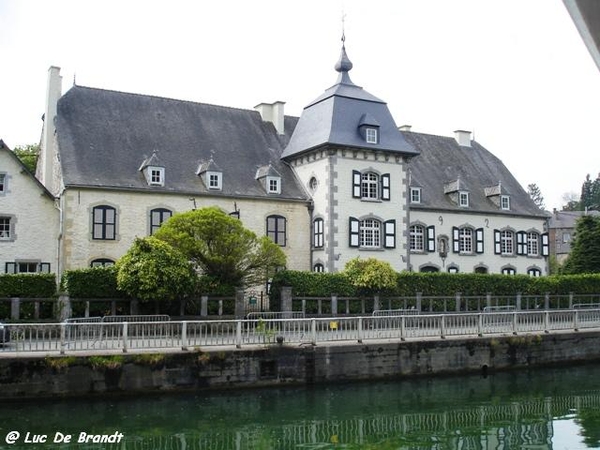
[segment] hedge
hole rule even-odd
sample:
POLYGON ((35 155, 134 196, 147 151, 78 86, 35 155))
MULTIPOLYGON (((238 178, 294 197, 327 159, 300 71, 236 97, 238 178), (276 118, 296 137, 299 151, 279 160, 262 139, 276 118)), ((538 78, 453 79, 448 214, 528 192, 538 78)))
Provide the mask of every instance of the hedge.
POLYGON ((57 292, 57 288, 56 279, 54 274, 4 274, 0 275, 0 297, 42 298, 50 298, 56 296, 57 292))
MULTIPOLYGON (((558 275, 539 277, 532 277, 525 275, 477 274, 421 273, 411 272, 403 272, 398 274, 398 282, 395 290, 387 295, 401 297, 413 297, 418 291, 424 296, 452 296, 459 292, 464 296, 483 296, 489 293, 497 296, 512 295, 518 292, 524 295, 543 295, 547 293, 552 295, 585 294, 600 294, 600 274, 574 275, 558 275)), ((271 308, 277 310, 280 304, 280 291, 282 286, 290 286, 294 296, 329 297, 334 293, 344 297, 371 296, 376 293, 358 292, 341 273, 324 273, 293 271, 281 271, 276 274, 271 283, 271 308)))
POLYGON ((118 290, 116 276, 116 269, 113 265, 109 267, 98 267, 65 271, 61 281, 61 288, 73 298, 100 298, 115 299, 128 298, 126 294, 118 290))

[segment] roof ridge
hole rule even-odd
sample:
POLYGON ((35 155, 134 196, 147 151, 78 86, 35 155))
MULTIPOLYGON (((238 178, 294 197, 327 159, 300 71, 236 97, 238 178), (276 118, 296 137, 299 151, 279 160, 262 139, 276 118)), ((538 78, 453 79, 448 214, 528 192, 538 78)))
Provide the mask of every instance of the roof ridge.
MULTIPOLYGON (((210 103, 188 100, 178 98, 149 94, 130 92, 120 90, 78 85, 74 85, 69 90, 82 88, 83 89, 97 91, 141 97, 144 97, 168 101, 185 103, 215 107, 232 110, 260 113, 254 109, 221 105, 210 103)), ((297 116, 284 114, 284 117, 297 118, 297 116)))

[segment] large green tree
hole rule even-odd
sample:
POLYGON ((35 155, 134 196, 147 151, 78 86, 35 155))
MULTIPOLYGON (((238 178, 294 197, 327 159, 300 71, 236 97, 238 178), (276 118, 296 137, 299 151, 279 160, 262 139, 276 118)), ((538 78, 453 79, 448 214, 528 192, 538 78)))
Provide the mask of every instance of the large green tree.
POLYGON ((576 221, 574 241, 572 241, 570 254, 564 265, 564 273, 571 274, 594 273, 600 273, 600 216, 585 215, 576 221))
POLYGON ((183 253, 195 266, 199 271, 225 285, 238 286, 253 286, 262 284, 276 268, 285 266, 286 258, 281 248, 267 237, 257 237, 255 233, 245 228, 240 220, 229 215, 217 207, 209 207, 173 215, 155 234, 155 237, 168 243, 183 253))
POLYGON ((32 174, 35 174, 37 162, 39 155, 40 146, 35 144, 31 144, 29 145, 25 145, 17 146, 12 150, 23 163, 32 174))
POLYGON ((117 272, 117 285, 120 290, 135 298, 145 302, 150 300, 166 302, 186 297, 194 292, 197 280, 197 275, 192 266, 185 256, 165 242, 151 236, 144 238, 136 238, 131 248, 116 262, 117 272))

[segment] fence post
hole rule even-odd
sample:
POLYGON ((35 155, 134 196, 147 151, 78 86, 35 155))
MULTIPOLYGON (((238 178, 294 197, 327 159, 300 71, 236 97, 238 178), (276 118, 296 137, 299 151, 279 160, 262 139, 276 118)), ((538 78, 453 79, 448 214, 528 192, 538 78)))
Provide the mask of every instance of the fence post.
POLYGON ((208 315, 208 296, 204 295, 202 295, 200 300, 201 304, 200 309, 200 315, 203 317, 207 317, 208 315))
POLYGON ((86 318, 90 317, 90 302, 89 300, 85 302, 85 308, 84 317, 86 318))
POLYGON ((358 318, 357 331, 357 339, 359 343, 362 343, 363 341, 363 318, 361 317, 358 318))
POLYGON ((417 292, 416 295, 416 308, 418 312, 421 312, 422 310, 422 292, 417 292))
POLYGON ((544 331, 545 333, 549 333, 549 312, 547 309, 544 313, 544 331))
POLYGON ((128 337, 128 322, 123 322, 123 329, 122 333, 123 347, 122 351, 125 352, 129 351, 128 350, 128 341, 127 343, 128 337))
POLYGON ((574 310, 574 331, 579 331, 579 323, 578 310, 574 310))
POLYGON ((379 311, 380 309, 380 298, 378 294, 375 294, 374 297, 374 305, 373 310, 375 311, 379 311))
POLYGON ((116 315, 116 302, 117 301, 113 300, 111 302, 111 315, 114 316, 116 315))
POLYGON ((441 315, 440 318, 441 318, 440 325, 440 329, 441 335, 439 336, 443 339, 445 339, 446 329, 445 319, 446 315, 441 315))
POLYGON ((460 312, 461 310, 461 292, 456 292, 455 297, 455 310, 456 312, 460 312))
POLYGON ((188 350, 187 339, 187 321, 183 321, 182 324, 182 350, 188 350))
POLYGON ((241 348, 242 340, 242 322, 241 320, 237 320, 236 325, 236 348, 241 348))
POLYGON ((569 309, 571 309, 573 308, 573 304, 574 294, 575 293, 571 292, 569 294, 569 309))
POLYGON ((478 336, 481 337, 483 336, 483 314, 480 310, 480 312, 478 312, 478 325, 477 323, 478 331, 478 336))
MULTIPOLYGON (((293 311, 292 292, 292 286, 283 286, 280 291, 281 301, 281 312, 287 313, 291 313, 293 311)), ((304 309, 304 303, 303 306, 304 309)))
POLYGON ((548 292, 545 293, 544 304, 544 309, 547 310, 549 309, 550 305, 550 293, 548 292))
POLYGON ((486 307, 491 307, 492 305, 492 296, 490 292, 486 293, 486 307))
POLYGON ((331 294, 331 312, 332 316, 336 316, 337 315, 338 307, 338 299, 337 294, 331 294))
POLYGON ((516 310, 521 310, 522 308, 522 294, 521 292, 517 292, 516 297, 516 310))
POLYGON ((236 288, 235 297, 235 318, 237 319, 241 319, 244 317, 245 313, 245 308, 244 289, 240 288, 236 288))
POLYGON ((13 297, 15 298, 11 298, 11 319, 14 320, 18 321, 20 318, 20 298, 19 298, 13 297))
POLYGON ((512 331, 513 335, 517 335, 517 329, 518 317, 518 313, 515 311, 513 314, 512 327, 512 331))
POLYGON ((400 332, 401 341, 405 341, 406 340, 405 331, 406 327, 405 322, 406 316, 402 315, 401 318, 401 330, 400 328, 401 334, 400 332))
POLYGON ((130 302, 130 314, 133 315, 138 315, 139 313, 139 301, 136 299, 132 299, 130 302))
POLYGON ((65 354, 66 342, 66 324, 61 322, 60 327, 60 354, 63 355, 65 354))
POLYGON ((311 342, 313 346, 315 346, 317 341, 316 322, 315 318, 311 319, 311 342))
POLYGON ((71 318, 72 314, 72 309, 69 295, 67 294, 61 293, 58 298, 57 305, 57 318, 61 323, 67 319, 71 318))

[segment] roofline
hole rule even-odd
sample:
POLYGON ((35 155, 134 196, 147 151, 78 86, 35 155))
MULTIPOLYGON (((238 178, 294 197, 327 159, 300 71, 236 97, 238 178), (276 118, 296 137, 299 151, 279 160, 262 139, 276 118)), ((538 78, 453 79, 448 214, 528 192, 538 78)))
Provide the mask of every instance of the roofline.
POLYGON ((8 147, 2 139, 0 139, 0 150, 5 149, 11 156, 21 167, 21 173, 24 173, 32 179, 43 192, 43 194, 47 195, 53 201, 57 199, 29 170, 16 154, 8 147))
POLYGON ((409 204, 408 207, 409 211, 417 210, 427 212, 441 212, 461 214, 482 215, 487 215, 510 216, 517 218, 534 218, 546 220, 550 218, 550 215, 540 214, 531 214, 501 211, 487 211, 455 209, 443 208, 439 208, 413 204, 409 204))
MULTIPOLYGON (((296 157, 303 156, 311 152, 316 151, 320 149, 325 149, 329 147, 335 147, 335 149, 364 150, 368 150, 368 151, 385 153, 385 152, 404 157, 409 159, 415 157, 419 155, 419 153, 409 153, 398 150, 387 149, 366 147, 364 146, 356 146, 345 144, 340 144, 329 142, 325 142, 327 143, 317 145, 307 149, 294 153, 290 155, 283 155, 279 158, 285 161, 296 157)), ((284 151, 285 154, 285 148, 284 151)))
POLYGON ((304 199, 289 197, 278 197, 247 195, 240 194, 238 195, 223 194, 219 195, 211 194, 195 191, 165 191, 111 186, 95 186, 74 184, 65 185, 65 190, 70 189, 99 190, 135 192, 143 194, 153 194, 151 195, 161 194, 177 196, 192 196, 214 198, 227 198, 236 199, 259 200, 266 200, 280 202, 309 203, 312 201, 308 198, 304 199))

